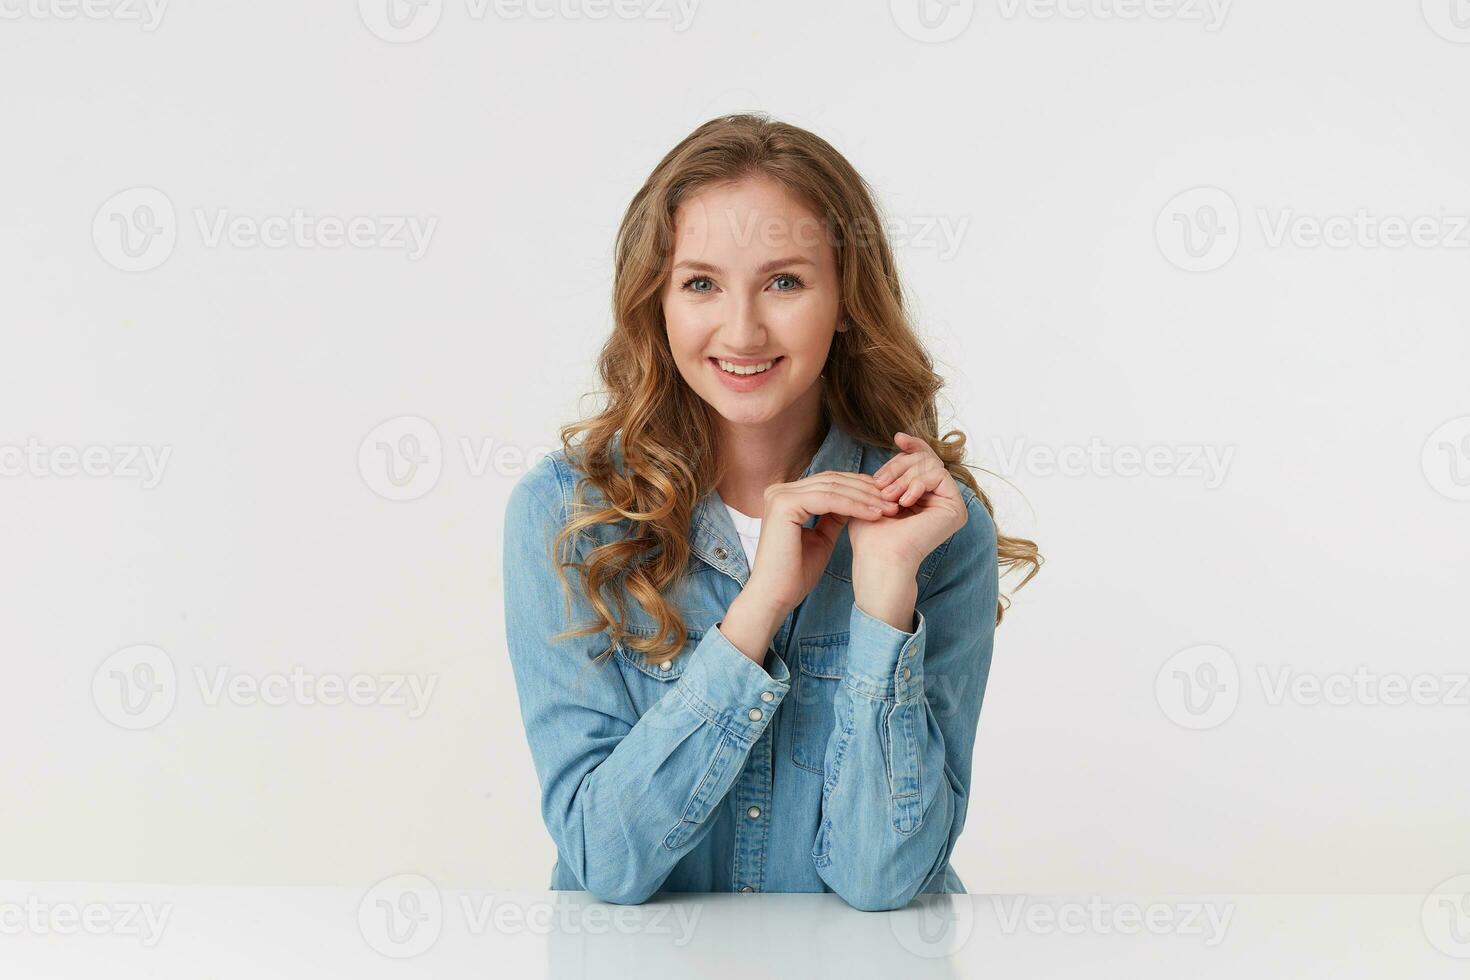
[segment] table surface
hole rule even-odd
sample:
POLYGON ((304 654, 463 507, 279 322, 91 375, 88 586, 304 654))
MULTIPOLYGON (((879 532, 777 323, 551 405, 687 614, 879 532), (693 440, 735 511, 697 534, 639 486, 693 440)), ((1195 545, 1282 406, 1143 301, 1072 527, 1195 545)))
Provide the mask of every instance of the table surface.
POLYGON ((247 886, 243 887, 0 881, 0 975, 19 977, 186 977, 197 980, 243 977, 528 977, 750 978, 1050 976, 1187 977, 1470 977, 1470 908, 1459 895, 1253 895, 1153 896, 929 895, 893 912, 858 912, 831 894, 661 894, 639 907, 602 903, 584 892, 441 889, 418 875, 399 875, 364 888, 247 886))

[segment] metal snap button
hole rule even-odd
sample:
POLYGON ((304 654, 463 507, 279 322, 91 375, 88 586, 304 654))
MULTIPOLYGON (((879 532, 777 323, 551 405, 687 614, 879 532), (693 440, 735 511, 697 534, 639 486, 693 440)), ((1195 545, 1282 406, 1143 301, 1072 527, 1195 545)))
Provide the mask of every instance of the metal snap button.
POLYGON ((659 669, 662 671, 667 671, 671 670, 672 666, 671 661, 664 661, 659 664, 659 669))
POLYGON ((749 885, 745 885, 739 890, 742 892, 753 892, 754 888, 749 885))
POLYGON ((747 816, 753 819, 761 816, 761 809, 757 806, 750 806, 747 811, 747 816))
POLYGON ((729 552, 723 547, 718 547, 714 549, 713 555, 719 560, 725 560, 728 556, 729 552))
POLYGON ((905 667, 903 671, 903 679, 908 680, 911 676, 911 668, 905 667))
POLYGON ((763 714, 760 708, 751 708, 748 713, 748 716, 752 721, 761 719, 763 714))
POLYGON ((770 702, 774 700, 774 694, 769 691, 763 691, 760 696, 764 702, 770 702))

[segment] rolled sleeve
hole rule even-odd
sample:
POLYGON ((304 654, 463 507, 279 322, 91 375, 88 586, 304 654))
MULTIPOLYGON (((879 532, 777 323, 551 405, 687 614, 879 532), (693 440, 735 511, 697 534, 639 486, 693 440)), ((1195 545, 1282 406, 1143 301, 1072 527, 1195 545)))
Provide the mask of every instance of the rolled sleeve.
POLYGON ((694 710, 712 724, 730 733, 748 746, 758 740, 791 687, 789 669, 783 660, 768 651, 766 661, 772 666, 769 672, 749 658, 722 633, 717 622, 704 635, 692 653, 676 689, 694 710))

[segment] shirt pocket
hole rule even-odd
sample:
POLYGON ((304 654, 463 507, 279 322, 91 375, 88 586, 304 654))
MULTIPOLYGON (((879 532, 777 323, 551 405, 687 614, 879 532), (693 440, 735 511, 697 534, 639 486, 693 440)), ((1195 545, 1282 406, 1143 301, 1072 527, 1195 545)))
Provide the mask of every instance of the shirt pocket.
POLYGON ((818 774, 823 774, 826 750, 835 721, 834 699, 844 676, 849 642, 849 632, 802 638, 799 642, 797 679, 791 696, 795 698, 795 706, 791 758, 794 765, 818 774))

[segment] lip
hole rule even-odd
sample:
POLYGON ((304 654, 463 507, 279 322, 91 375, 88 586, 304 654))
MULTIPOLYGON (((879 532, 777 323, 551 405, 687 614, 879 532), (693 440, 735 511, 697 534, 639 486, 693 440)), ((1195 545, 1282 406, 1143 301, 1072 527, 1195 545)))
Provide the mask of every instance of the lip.
POLYGON ((755 390, 766 384, 777 371, 781 370, 786 360, 785 355, 778 355, 772 367, 766 371, 759 374, 746 376, 734 376, 724 371, 718 364, 718 360, 726 360, 739 365, 758 364, 773 358, 758 359, 740 358, 707 358, 706 362, 719 379, 728 389, 738 392, 747 392, 755 390))

